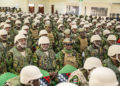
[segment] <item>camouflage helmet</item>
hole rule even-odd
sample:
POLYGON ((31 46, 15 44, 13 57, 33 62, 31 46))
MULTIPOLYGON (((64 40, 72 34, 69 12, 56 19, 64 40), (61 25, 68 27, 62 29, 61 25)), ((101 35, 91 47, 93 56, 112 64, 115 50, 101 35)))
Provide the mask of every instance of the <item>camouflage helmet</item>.
POLYGON ((3 29, 1 30, 0 31, 0 36, 3 35, 7 35, 9 33, 5 30, 3 29))
POLYGON ((106 67, 99 67, 95 69, 91 72, 89 82, 89 86, 118 86, 118 83, 116 75, 113 70, 110 69, 106 67))
POLYGON ((111 45, 108 50, 108 56, 111 56, 109 57, 116 55, 116 54, 120 54, 120 45, 111 45))
POLYGON ((103 35, 106 35, 112 33, 108 30, 104 30, 103 33, 103 35))
POLYGON ((109 35, 107 39, 108 40, 115 40, 116 42, 117 38, 115 35, 109 35))
POLYGON ((91 43, 92 43, 97 40, 101 40, 101 37, 98 35, 93 35, 91 38, 91 43))
POLYGON ((25 26, 22 26, 22 30, 26 30, 27 29, 28 31, 29 27, 27 25, 23 25, 25 26))
POLYGON ((50 42, 48 37, 44 36, 43 36, 41 37, 40 37, 38 41, 38 45, 45 44, 49 44, 50 42))
POLYGON ((19 40, 25 38, 26 39, 25 35, 21 34, 17 34, 19 35, 16 35, 14 39, 14 43, 15 43, 19 40))
POLYGON ((48 32, 46 30, 42 30, 39 32, 39 36, 45 35, 46 34, 47 36, 48 32))
POLYGON ((27 31, 23 30, 21 30, 17 33, 20 34, 27 35, 28 34, 27 31))
POLYGON ((77 25, 72 25, 71 29, 77 29, 77 25))
POLYGON ((69 30, 71 29, 65 29, 64 32, 66 35, 69 35, 71 31, 69 30))
POLYGON ((84 28, 79 28, 78 32, 79 30, 79 32, 83 32, 87 30, 84 28))
POLYGON ((21 21, 20 20, 16 20, 15 24, 21 24, 21 21))
POLYGON ((63 41, 63 43, 73 43, 73 41, 69 38, 65 38, 63 41))
POLYGON ((91 69, 98 67, 101 67, 102 65, 102 64, 101 60, 96 57, 91 57, 87 58, 84 64, 84 69, 88 70, 91 69))
POLYGON ((38 79, 42 77, 43 76, 42 73, 41 73, 39 68, 33 65, 28 65, 30 66, 26 66, 23 68, 22 69, 20 73, 20 82, 23 84, 28 84, 29 82, 30 81, 38 79))
POLYGON ((5 24, 4 27, 4 29, 8 27, 12 27, 11 26, 10 24, 5 24))

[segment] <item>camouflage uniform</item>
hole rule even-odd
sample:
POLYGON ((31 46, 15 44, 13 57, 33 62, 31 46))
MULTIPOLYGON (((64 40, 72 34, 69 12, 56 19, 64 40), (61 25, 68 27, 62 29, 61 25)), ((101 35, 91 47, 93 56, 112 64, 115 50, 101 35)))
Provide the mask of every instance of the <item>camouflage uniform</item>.
MULTIPOLYGON (((111 69, 116 73, 118 81, 119 81, 119 86, 120 86, 120 70, 119 72, 118 67, 115 66, 110 58, 104 60, 104 65, 111 69)), ((118 66, 120 66, 120 63, 118 63, 118 66)))
POLYGON ((31 62, 32 57, 32 53, 30 49, 26 48, 25 51, 25 56, 22 55, 20 51, 18 51, 16 47, 13 47, 9 52, 8 50, 7 57, 7 61, 6 59, 7 63, 8 71, 15 73, 19 73, 24 66, 31 64, 32 60, 31 62))
POLYGON ((57 60, 57 66, 58 64, 57 69, 61 69, 64 65, 69 64, 77 68, 79 68, 77 67, 82 65, 81 62, 80 56, 79 53, 78 53, 74 50, 68 50, 64 48, 64 49, 59 52, 56 56, 57 60))
POLYGON ((34 64, 38 66, 38 67, 43 69, 49 72, 51 72, 55 71, 56 67, 56 60, 54 51, 50 49, 46 52, 48 52, 48 55, 43 51, 41 49, 37 49, 39 50, 35 50, 37 51, 35 52, 33 60, 34 64))
POLYGON ((76 84, 80 86, 88 86, 88 83, 85 76, 84 77, 85 71, 86 70, 80 69, 77 70, 71 73, 70 77, 69 77, 68 81, 76 84), (75 83, 74 80, 78 81, 75 83))
POLYGON ((88 47, 85 52, 85 56, 87 57, 91 57, 92 56, 100 58, 102 61, 104 58, 104 56, 103 51, 101 47, 100 48, 96 48, 92 47, 95 45, 92 45, 88 46, 88 47))

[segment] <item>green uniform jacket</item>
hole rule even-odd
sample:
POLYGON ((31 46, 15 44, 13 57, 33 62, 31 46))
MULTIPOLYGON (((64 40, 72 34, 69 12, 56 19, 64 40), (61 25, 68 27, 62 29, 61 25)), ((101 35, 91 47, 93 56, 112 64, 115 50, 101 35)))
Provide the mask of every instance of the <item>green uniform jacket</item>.
MULTIPOLYGON (((118 81, 119 81, 119 86, 120 86, 120 72, 116 66, 112 63, 111 59, 107 58, 109 59, 104 60, 104 62, 105 66, 106 66, 111 69, 116 73, 118 81)), ((120 62, 119 65, 120 67, 120 62)))
POLYGON ((8 71, 15 73, 19 73, 23 67, 32 63, 31 58, 32 60, 32 53, 30 49, 26 48, 25 51, 26 56, 25 57, 18 51, 16 47, 13 47, 9 52, 8 50, 7 56, 7 60, 6 58, 7 63, 8 71))

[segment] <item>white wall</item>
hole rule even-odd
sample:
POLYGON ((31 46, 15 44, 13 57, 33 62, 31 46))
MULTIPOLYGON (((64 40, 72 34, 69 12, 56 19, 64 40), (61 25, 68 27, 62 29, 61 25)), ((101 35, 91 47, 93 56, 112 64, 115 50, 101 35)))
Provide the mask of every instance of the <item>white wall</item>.
POLYGON ((29 9, 27 7, 28 1, 26 0, 0 0, 0 6, 3 7, 12 7, 23 8, 21 9, 25 12, 29 9))
POLYGON ((111 13, 120 13, 120 4, 112 4, 111 9, 111 13))
MULTIPOLYGON (((105 2, 83 2, 83 11, 85 11, 85 7, 86 7, 86 13, 87 15, 91 15, 91 7, 103 7, 103 8, 108 8, 108 13, 107 16, 109 16, 111 10, 111 3, 108 3, 107 2, 105 3, 105 2)), ((83 12, 84 13, 84 12, 83 12)))

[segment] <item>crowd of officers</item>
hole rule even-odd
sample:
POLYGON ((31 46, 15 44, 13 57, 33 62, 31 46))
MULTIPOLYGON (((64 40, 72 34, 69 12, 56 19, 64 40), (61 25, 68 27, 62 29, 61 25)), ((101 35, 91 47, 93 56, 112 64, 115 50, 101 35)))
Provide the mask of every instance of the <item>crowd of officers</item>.
POLYGON ((51 81, 49 86, 53 86, 53 81, 56 81, 56 83, 60 83, 56 79, 59 70, 63 68, 66 65, 70 65, 78 69, 71 74, 67 82, 61 83, 57 86, 110 86, 120 86, 120 29, 120 22, 115 19, 111 20, 109 18, 104 17, 86 16, 82 15, 78 16, 76 15, 60 14, 55 14, 49 15, 51 14, 29 13, 24 13, 20 12, 16 13, 4 12, 0 12, 0 74, 7 72, 13 73, 19 75, 20 73, 20 78, 18 79, 19 83, 15 83, 11 84, 10 79, 8 83, 7 80, 5 86, 39 86, 39 81, 38 79, 42 77, 42 72, 41 74, 40 69, 42 69, 49 72, 51 81), (77 78, 77 85, 72 84, 77 78), (66 85, 70 83, 72 85, 66 85))

